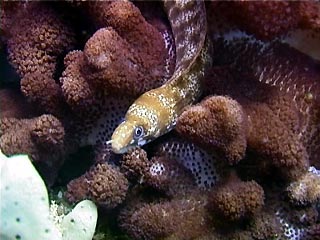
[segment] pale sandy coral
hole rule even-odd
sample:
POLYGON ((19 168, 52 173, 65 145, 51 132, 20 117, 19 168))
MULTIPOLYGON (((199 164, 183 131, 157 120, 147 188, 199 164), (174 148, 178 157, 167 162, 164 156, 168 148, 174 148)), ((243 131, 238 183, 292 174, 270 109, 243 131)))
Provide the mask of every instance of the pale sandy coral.
POLYGON ((291 201, 299 205, 304 205, 312 203, 315 203, 320 200, 320 176, 316 174, 311 172, 307 172, 296 181, 290 183, 290 184, 287 189, 288 193, 288 195, 291 201))

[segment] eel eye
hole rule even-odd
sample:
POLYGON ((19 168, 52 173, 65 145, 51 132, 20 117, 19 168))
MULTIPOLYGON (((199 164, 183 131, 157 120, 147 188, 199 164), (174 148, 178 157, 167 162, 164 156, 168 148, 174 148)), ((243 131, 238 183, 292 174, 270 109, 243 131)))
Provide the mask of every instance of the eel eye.
POLYGON ((144 132, 144 130, 142 126, 138 126, 134 129, 134 133, 133 137, 136 141, 137 140, 143 136, 144 132))

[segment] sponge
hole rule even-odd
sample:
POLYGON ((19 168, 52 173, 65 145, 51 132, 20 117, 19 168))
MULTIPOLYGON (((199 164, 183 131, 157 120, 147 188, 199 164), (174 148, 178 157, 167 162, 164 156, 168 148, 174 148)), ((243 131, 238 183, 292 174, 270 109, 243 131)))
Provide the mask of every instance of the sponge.
POLYGON ((46 187, 41 177, 31 162, 27 155, 15 155, 11 157, 7 157, 0 152, 0 239, 11 240, 43 240, 92 239, 96 225, 97 217, 97 209, 93 202, 85 200, 77 204, 73 210, 68 215, 64 216, 58 226, 54 223, 53 218, 50 214, 50 210, 48 194, 46 187))

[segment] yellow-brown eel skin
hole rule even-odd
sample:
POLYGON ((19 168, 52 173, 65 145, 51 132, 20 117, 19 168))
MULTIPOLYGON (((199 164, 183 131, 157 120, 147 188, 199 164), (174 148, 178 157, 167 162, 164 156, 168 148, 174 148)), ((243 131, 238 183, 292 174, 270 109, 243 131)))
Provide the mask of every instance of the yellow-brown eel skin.
POLYGON ((172 76, 165 84, 158 88, 149 91, 141 95, 129 108, 125 116, 125 119, 114 131, 110 141, 113 152, 118 153, 125 153, 131 148, 143 145, 172 130, 176 124, 176 120, 186 106, 190 105, 198 99, 201 94, 201 86, 200 79, 204 76, 206 69, 210 67, 211 63, 210 51, 211 47, 209 42, 206 38, 207 26, 205 6, 203 1, 185 0, 179 0, 175 1, 169 0, 164 2, 164 8, 167 14, 171 27, 174 39, 176 50, 176 63, 174 72, 172 76))

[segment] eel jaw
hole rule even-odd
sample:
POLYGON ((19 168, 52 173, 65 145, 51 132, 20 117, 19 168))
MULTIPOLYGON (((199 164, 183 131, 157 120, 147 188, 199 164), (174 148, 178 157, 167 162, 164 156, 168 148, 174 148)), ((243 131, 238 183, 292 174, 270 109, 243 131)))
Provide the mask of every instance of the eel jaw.
POLYGON ((111 147, 114 153, 121 154, 126 152, 130 149, 129 148, 133 141, 133 130, 135 126, 135 125, 129 122, 125 121, 124 121, 116 128, 112 135, 111 140, 111 147))
POLYGON ((151 141, 152 138, 148 137, 148 135, 144 135, 144 136, 138 139, 134 139, 133 135, 137 124, 135 122, 125 121, 124 121, 116 128, 112 135, 111 140, 107 142, 107 144, 111 144, 112 151, 117 154, 121 154, 125 153, 129 150, 135 148, 139 146, 140 147, 151 141))
POLYGON ((137 124, 134 122, 128 121, 124 121, 117 127, 113 133, 110 141, 109 142, 111 143, 111 147, 114 153, 121 154, 125 153, 129 150, 136 147, 141 146, 142 146, 148 142, 145 138, 145 136, 138 139, 134 139, 133 134, 137 124))

